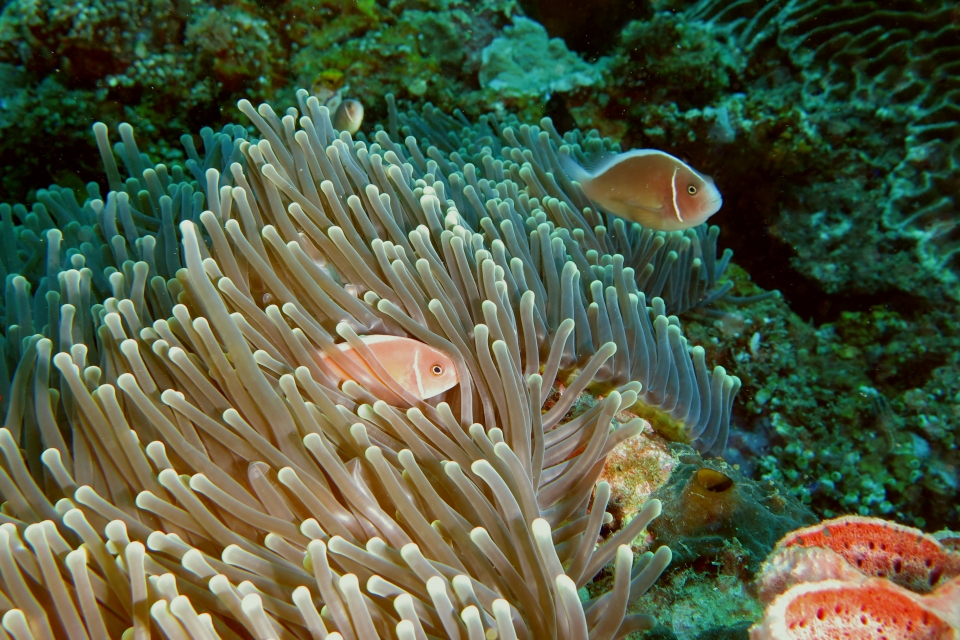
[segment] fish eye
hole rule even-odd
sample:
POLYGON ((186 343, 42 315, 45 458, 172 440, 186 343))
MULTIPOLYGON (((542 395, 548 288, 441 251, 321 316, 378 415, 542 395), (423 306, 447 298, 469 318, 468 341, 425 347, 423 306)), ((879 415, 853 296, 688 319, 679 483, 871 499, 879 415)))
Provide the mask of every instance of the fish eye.
POLYGON ((697 187, 694 185, 689 185, 687 190, 690 195, 696 195, 698 191, 697 187))
POLYGON ((442 365, 438 363, 432 365, 431 369, 431 373, 436 376, 442 375, 444 370, 442 365))

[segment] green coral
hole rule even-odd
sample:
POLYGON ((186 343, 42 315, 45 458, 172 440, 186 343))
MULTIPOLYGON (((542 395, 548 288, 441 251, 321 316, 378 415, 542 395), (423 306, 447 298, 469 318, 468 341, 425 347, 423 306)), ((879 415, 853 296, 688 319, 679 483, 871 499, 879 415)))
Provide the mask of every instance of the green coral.
POLYGON ((783 218, 776 226, 778 234, 792 246, 807 245, 808 255, 794 259, 795 267, 823 280, 827 289, 864 292, 907 291, 936 302, 960 299, 960 226, 956 219, 957 198, 955 185, 960 177, 960 97, 956 59, 960 46, 960 26, 955 19, 956 3, 907 0, 890 5, 878 2, 739 2, 712 0, 699 3, 686 17, 711 27, 748 55, 752 74, 745 77, 752 92, 791 91, 825 138, 835 140, 830 167, 810 176, 807 184, 785 185, 788 197, 782 205, 783 218), (853 264, 858 258, 853 251, 838 255, 831 235, 820 238, 807 232, 807 218, 824 210, 846 214, 862 242, 876 246, 875 255, 859 257, 866 265, 851 271, 824 272, 816 267, 837 257, 853 264), (840 196, 856 181, 870 197, 859 199, 840 196), (835 198, 815 198, 836 184, 835 198))
POLYGON ((626 26, 599 91, 583 91, 571 100, 571 112, 580 128, 596 127, 630 146, 665 147, 715 176, 719 185, 749 185, 751 199, 743 204, 750 224, 763 225, 796 253, 789 257, 792 268, 819 284, 825 292, 876 295, 889 291, 909 292, 939 304, 960 298, 956 183, 960 174, 960 93, 956 60, 960 37, 952 3, 905 0, 886 11, 880 2, 831 3, 704 0, 686 11, 664 12, 626 26))
MULTIPOLYGON (((895 517, 917 524, 956 525, 960 516, 953 499, 958 484, 956 352, 960 333, 948 259, 955 247, 956 149, 956 69, 947 62, 960 40, 941 3, 922 16, 911 0, 896 5, 908 28, 881 41, 877 25, 893 19, 868 1, 839 10, 840 3, 704 1, 685 12, 678 6, 627 26, 606 70, 604 85, 574 93, 566 102, 579 127, 595 127, 628 147, 665 149, 715 178, 725 200, 717 219, 738 259, 767 287, 784 286, 788 298, 738 307, 722 304, 720 317, 704 316, 688 330, 692 341, 744 380, 735 413, 739 424, 728 459, 738 460, 758 477, 780 480, 821 515, 856 512, 895 517), (854 24, 863 25, 867 34, 856 40, 848 33, 854 24), (890 215, 912 211, 916 218, 894 220, 890 215)), ((737 296, 761 292, 732 264, 737 296)))
MULTIPOLYGON (((0 20, 0 60, 18 75, 16 85, 8 89, 0 113, 0 149, 5 157, 17 159, 5 166, 0 187, 5 198, 21 199, 33 186, 63 180, 64 170, 76 171, 75 183, 80 186, 98 172, 99 156, 87 132, 94 121, 101 120, 113 125, 124 120, 143 130, 162 133, 157 138, 175 138, 190 128, 192 117, 206 115, 213 100, 228 100, 231 87, 247 88, 217 72, 217 51, 231 50, 229 56, 246 56, 247 60, 270 61, 275 39, 272 30, 261 29, 254 46, 247 42, 242 23, 258 21, 255 5, 238 3, 221 9, 219 17, 210 15, 215 6, 204 2, 178 3, 161 0, 149 2, 82 0, 74 2, 16 0, 5 5, 0 20), (43 149, 45 153, 21 153, 23 149, 43 149)), ((179 157, 178 151, 166 156, 166 148, 148 149, 166 161, 179 157)), ((265 95, 260 86, 249 93, 265 95)))
MULTIPOLYGON (((311 87, 321 72, 340 71, 356 97, 368 108, 367 120, 383 118, 384 95, 391 92, 401 99, 428 100, 448 110, 466 106, 473 117, 489 109, 477 84, 482 49, 499 35, 517 8, 512 0, 487 0, 478 4, 457 0, 374 2, 285 0, 265 6, 248 0, 175 2, 166 0, 144 2, 92 0, 62 3, 57 0, 14 0, 6 4, 0 19, 0 78, 4 99, 0 104, 0 153, 9 160, 0 178, 0 199, 22 200, 34 186, 59 180, 67 165, 77 173, 76 186, 95 177, 99 155, 86 132, 97 119, 113 127, 126 120, 155 140, 174 139, 205 124, 217 128, 232 120, 229 108, 240 98, 294 102, 294 87, 311 87), (26 149, 44 149, 44 153, 22 153, 26 149)), ((168 163, 181 157, 180 151, 161 146, 145 149, 152 157, 168 163)))
POLYGON ((724 92, 736 91, 734 85, 746 63, 736 49, 731 48, 715 36, 709 27, 700 23, 687 21, 680 15, 661 11, 648 21, 635 21, 628 24, 621 33, 621 40, 609 75, 608 86, 617 87, 641 109, 647 105, 674 103, 681 110, 710 105, 724 92))
POLYGON ((369 14, 344 13, 337 19, 319 21, 304 32, 301 44, 290 62, 291 73, 307 85, 320 72, 331 69, 341 71, 353 95, 371 110, 370 118, 383 117, 384 96, 392 92, 399 99, 418 101, 426 100, 446 110, 460 108, 473 117, 487 110, 487 104, 478 90, 477 77, 480 70, 482 48, 497 36, 515 10, 514 3, 505 1, 474 4, 460 1, 438 0, 434 2, 392 2, 386 10, 378 6, 369 14))
POLYGON ((512 26, 505 27, 503 35, 497 38, 484 49, 479 79, 481 85, 504 98, 542 97, 557 92, 569 92, 575 88, 593 85, 600 80, 600 69, 586 62, 573 52, 569 51, 563 41, 557 38, 549 38, 544 27, 528 18, 516 17, 512 26))
MULTIPOLYGON (((769 300, 738 308, 729 307, 719 319, 688 324, 690 339, 711 346, 709 355, 737 373, 744 383, 735 410, 745 429, 734 437, 733 448, 747 452, 741 462, 758 477, 784 483, 792 494, 825 517, 851 512, 893 518, 920 526, 956 526, 960 513, 953 499, 958 484, 957 419, 960 407, 959 329, 955 316, 934 311, 912 318, 883 307, 845 313, 835 322, 814 328, 792 313, 782 300, 769 300)), ((749 293, 752 287, 744 278, 745 274, 732 266, 730 272, 739 282, 737 293, 749 293)), ((735 450, 728 453, 730 460, 739 460, 735 450)))

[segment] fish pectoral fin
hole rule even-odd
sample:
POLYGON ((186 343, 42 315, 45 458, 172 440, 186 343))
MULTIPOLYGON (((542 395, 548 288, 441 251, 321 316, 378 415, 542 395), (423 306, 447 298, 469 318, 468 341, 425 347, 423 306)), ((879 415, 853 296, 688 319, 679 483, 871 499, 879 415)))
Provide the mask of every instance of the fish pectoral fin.
POLYGON ((637 201, 628 200, 623 203, 632 208, 639 209, 653 213, 660 214, 663 210, 663 206, 653 207, 647 204, 642 203, 637 201))

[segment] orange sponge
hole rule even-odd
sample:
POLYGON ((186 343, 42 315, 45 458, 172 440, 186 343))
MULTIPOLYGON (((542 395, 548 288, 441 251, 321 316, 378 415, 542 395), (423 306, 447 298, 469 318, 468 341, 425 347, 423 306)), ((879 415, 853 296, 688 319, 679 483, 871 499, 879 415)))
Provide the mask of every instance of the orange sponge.
MULTIPOLYGON (((831 554, 797 554, 797 548, 813 548, 831 551, 864 576, 885 578, 915 593, 928 593, 960 573, 960 553, 946 549, 937 539, 919 530, 882 519, 857 516, 845 516, 791 532, 779 541, 764 568, 765 579, 772 579, 771 571, 777 563, 784 564, 785 558, 792 561, 794 570, 801 564, 804 570, 812 570, 806 560, 816 561, 825 567, 833 560, 831 554)), ((836 575, 825 574, 820 578, 843 577, 844 569, 830 568, 836 575)), ((802 581, 811 581, 817 578, 805 577, 802 581)))
POLYGON ((750 630, 750 640, 813 640, 839 638, 850 640, 869 640, 879 638, 890 640, 955 640, 960 637, 960 632, 946 620, 946 616, 925 602, 926 597, 915 594, 884 579, 871 578, 859 583, 831 580, 796 585, 777 598, 767 610, 761 623, 750 630))
POLYGON ((810 640, 823 638, 909 640, 960 640, 960 553, 944 547, 937 539, 916 529, 875 518, 845 516, 791 532, 781 539, 764 564, 758 583, 760 598, 765 601, 773 600, 766 610, 762 621, 750 629, 751 640, 810 640))

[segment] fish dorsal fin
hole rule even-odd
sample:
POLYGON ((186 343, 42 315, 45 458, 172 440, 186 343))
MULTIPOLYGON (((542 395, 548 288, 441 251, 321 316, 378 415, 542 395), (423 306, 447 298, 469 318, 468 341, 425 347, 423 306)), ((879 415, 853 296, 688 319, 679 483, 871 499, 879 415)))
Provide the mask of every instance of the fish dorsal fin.
POLYGON ((558 158, 563 172, 570 180, 578 182, 582 185, 591 178, 590 173, 585 170, 574 158, 566 154, 558 154, 558 158))
POLYGON ((608 150, 600 150, 586 155, 581 165, 584 169, 592 175, 596 175, 603 172, 606 168, 613 164, 616 159, 618 154, 608 150))
POLYGON ((594 177, 600 175, 614 166, 631 159, 645 157, 661 157, 668 158, 683 163, 667 153, 656 149, 635 149, 620 153, 614 153, 607 151, 600 152, 599 154, 592 154, 589 158, 591 167, 584 166, 590 173, 594 177))

